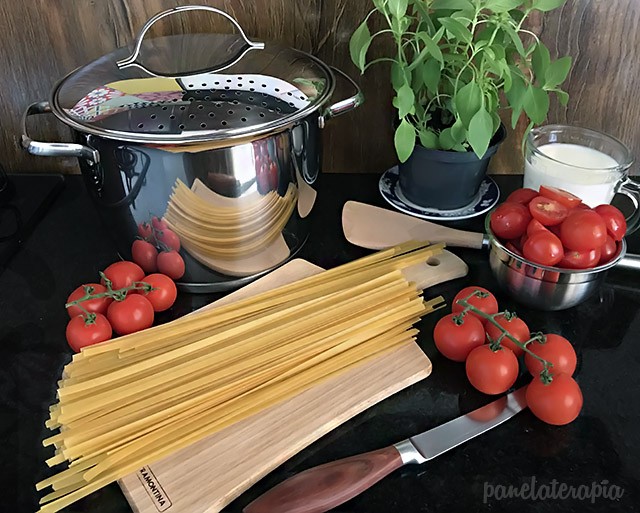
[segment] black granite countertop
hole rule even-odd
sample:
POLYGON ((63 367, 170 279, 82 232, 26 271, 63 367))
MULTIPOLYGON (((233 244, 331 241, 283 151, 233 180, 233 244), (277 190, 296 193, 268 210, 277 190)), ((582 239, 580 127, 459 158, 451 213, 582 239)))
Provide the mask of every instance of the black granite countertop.
MULTIPOLYGON (((488 433, 424 465, 405 467, 335 511, 347 513, 507 511, 534 512, 640 511, 640 275, 613 269, 600 293, 575 309, 552 313, 532 311, 519 306, 499 292, 488 266, 487 254, 478 250, 453 250, 470 265, 469 276, 428 290, 426 296, 443 295, 449 302, 462 286, 477 284, 495 290, 502 308, 516 309, 532 329, 562 334, 574 343, 579 359, 576 375, 584 395, 584 408, 578 419, 566 427, 553 427, 541 423, 528 410, 488 433), (538 491, 565 484, 586 491, 624 492, 617 501, 608 498, 578 499, 485 498, 511 485, 518 488, 534 480, 538 491)), ((39 496, 33 484, 48 473, 44 461, 50 454, 40 443, 46 432, 43 426, 62 367, 71 355, 63 334, 68 318, 62 303, 76 285, 90 280, 117 257, 84 190, 80 177, 68 177, 63 191, 17 255, 0 275, 0 433, 2 496, 0 511, 15 513, 36 511, 39 496)), ((463 366, 446 360, 436 352, 430 333, 444 309, 420 322, 420 345, 433 362, 433 373, 428 378, 373 407, 328 434, 272 472, 223 511, 238 513, 248 502, 282 480, 309 467, 365 451, 381 448, 461 415, 493 400, 475 391, 466 380, 463 366)), ((353 199, 383 206, 375 175, 324 175, 322 181, 310 239, 299 256, 324 267, 332 267, 368 253, 350 245, 341 234, 340 213, 344 200, 353 199)), ((66 511, 111 513, 131 511, 118 487, 112 484, 73 506, 66 511)), ((217 298, 182 294, 163 320, 183 314, 217 298)), ((519 177, 496 177, 504 195, 521 184, 519 177)), ((457 227, 481 231, 482 219, 453 223, 457 227)), ((629 239, 630 251, 640 254, 640 232, 629 239)))

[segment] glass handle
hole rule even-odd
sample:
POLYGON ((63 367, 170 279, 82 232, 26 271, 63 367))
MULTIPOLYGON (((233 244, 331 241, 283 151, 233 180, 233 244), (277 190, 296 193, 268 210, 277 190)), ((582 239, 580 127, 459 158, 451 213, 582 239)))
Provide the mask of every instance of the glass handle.
POLYGON ((626 236, 636 231, 640 226, 640 184, 629 178, 627 178, 623 183, 618 193, 625 195, 631 200, 634 206, 634 212, 627 219, 627 229, 626 236))

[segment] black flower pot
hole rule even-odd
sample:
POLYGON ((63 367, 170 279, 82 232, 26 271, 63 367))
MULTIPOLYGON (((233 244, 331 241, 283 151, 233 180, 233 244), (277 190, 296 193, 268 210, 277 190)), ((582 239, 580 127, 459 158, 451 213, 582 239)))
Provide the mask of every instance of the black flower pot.
POLYGON ((446 210, 451 210, 464 207, 472 202, 476 196, 486 174, 489 162, 506 136, 506 129, 501 125, 491 142, 490 146, 483 157, 479 159, 473 151, 463 152, 436 150, 427 149, 420 145, 416 146, 410 158, 399 166, 399 182, 402 193, 411 202, 422 207, 446 210))

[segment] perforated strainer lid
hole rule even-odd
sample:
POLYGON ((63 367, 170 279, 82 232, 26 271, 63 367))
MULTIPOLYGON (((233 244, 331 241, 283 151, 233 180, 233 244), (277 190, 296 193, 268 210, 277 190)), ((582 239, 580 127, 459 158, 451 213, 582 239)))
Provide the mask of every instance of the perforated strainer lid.
POLYGON ((54 89, 51 103, 53 112, 63 121, 77 130, 105 137, 133 142, 168 144, 217 141, 254 136, 276 131, 295 122, 321 107, 334 91, 334 76, 326 65, 311 55, 274 44, 263 44, 250 41, 236 22, 224 12, 209 7, 185 6, 160 13, 148 21, 142 30, 134 47, 121 48, 69 74, 54 89), (223 15, 235 24, 239 34, 187 34, 145 38, 146 33, 153 23, 170 14, 192 9, 203 9, 223 15))

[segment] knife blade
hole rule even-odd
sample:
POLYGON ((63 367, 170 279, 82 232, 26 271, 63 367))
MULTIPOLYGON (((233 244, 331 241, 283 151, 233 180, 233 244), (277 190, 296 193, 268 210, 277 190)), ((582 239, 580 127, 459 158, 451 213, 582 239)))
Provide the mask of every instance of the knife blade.
POLYGON ((358 495, 375 484, 396 469, 408 464, 420 464, 430 460, 491 429, 505 422, 527 406, 525 397, 526 387, 523 387, 480 408, 437 427, 412 437, 386 448, 338 460, 306 470, 284 481, 256 499, 243 509, 244 513, 322 513, 334 508, 358 495))

